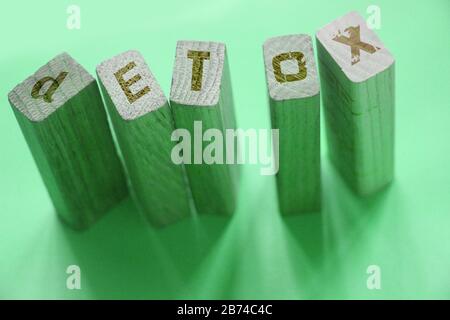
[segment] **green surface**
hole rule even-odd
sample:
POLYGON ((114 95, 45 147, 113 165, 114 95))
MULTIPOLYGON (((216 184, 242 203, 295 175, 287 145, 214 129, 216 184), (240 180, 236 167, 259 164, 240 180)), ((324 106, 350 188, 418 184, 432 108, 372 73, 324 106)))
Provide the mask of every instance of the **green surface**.
POLYGON ((92 229, 80 234, 69 230, 59 223, 43 183, 6 97, 9 90, 56 54, 65 49, 93 74, 96 65, 105 58, 135 47, 153 64, 152 70, 167 95, 169 91, 176 40, 182 39, 217 40, 227 44, 238 126, 245 128, 270 128, 261 45, 270 36, 298 33, 313 34, 318 28, 352 10, 357 10, 364 16, 370 1, 239 1, 218 1, 142 2, 81 1, 82 30, 69 30, 65 28, 67 2, 9 2, 4 5, 4 15, 0 21, 3 42, 9 44, 0 52, 2 105, 0 109, 0 215, 0 297, 7 298, 450 298, 450 189, 449 96, 446 90, 450 82, 449 53, 450 1, 376 1, 382 12, 382 27, 377 33, 396 58, 396 178, 389 188, 373 197, 362 200, 353 195, 332 169, 326 156, 327 148, 324 133, 322 139, 323 213, 281 218, 277 211, 275 177, 260 176, 258 166, 243 166, 237 213, 230 218, 204 215, 157 231, 146 225, 129 200, 101 219, 92 229), (82 291, 65 289, 66 269, 69 264, 79 264, 82 274, 82 291), (382 273, 382 289, 371 291, 366 288, 366 268, 373 263, 379 265, 382 273), (30 37, 31 28, 40 36, 30 37))

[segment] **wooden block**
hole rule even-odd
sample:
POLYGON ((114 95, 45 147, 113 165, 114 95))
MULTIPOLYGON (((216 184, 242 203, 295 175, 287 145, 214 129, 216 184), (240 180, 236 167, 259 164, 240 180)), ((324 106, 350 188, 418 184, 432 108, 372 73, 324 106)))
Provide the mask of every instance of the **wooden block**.
POLYGON ((321 195, 320 152, 320 93, 318 75, 310 36, 304 35, 287 35, 268 39, 263 46, 266 76, 271 114, 272 128, 279 129, 279 170, 276 177, 279 203, 281 214, 292 214, 304 212, 316 211, 320 209, 321 195))
POLYGON ((371 194, 386 185, 393 179, 394 169, 394 107, 395 103, 394 66, 394 59, 373 31, 367 28, 365 20, 356 12, 352 12, 336 20, 319 30, 316 35, 322 91, 330 158, 340 173, 351 187, 358 193, 362 195, 371 194))
POLYGON ((182 166, 174 164, 171 159, 171 151, 175 144, 170 138, 174 128, 173 118, 166 98, 160 87, 140 53, 136 51, 127 51, 101 63, 97 68, 97 72, 103 94, 120 148, 128 176, 133 195, 144 216, 153 224, 157 226, 166 225, 190 214, 190 209, 188 189, 182 166))
POLYGON ((8 96, 11 105, 56 209, 61 218, 72 227, 79 229, 89 226, 104 213, 127 195, 126 183, 120 161, 117 155, 96 81, 87 71, 66 53, 57 56, 12 90, 8 96))
MULTIPOLYGON (((203 139, 194 133, 200 124, 203 132, 212 129, 218 129, 225 138, 225 129, 236 129, 230 78, 229 71, 224 44, 212 42, 178 41, 177 45, 170 97, 172 107, 177 128, 183 128, 188 130, 193 140, 203 139)), ((197 211, 203 213, 231 214, 235 210, 237 191, 237 185, 239 173, 237 165, 223 163, 205 164, 201 153, 210 142, 202 141, 200 147, 196 148, 195 143, 192 144, 191 163, 186 165, 189 181, 197 211)), ((223 143, 223 160, 227 157, 226 143, 223 143)))

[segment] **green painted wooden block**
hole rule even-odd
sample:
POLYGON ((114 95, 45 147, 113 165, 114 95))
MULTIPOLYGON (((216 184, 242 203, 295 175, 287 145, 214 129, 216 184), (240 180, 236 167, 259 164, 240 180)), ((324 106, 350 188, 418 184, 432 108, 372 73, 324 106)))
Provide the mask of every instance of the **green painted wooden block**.
POLYGON ((61 219, 74 228, 80 229, 88 226, 127 195, 126 183, 121 164, 116 152, 102 101, 95 79, 80 65, 67 54, 63 53, 54 58, 10 92, 8 98, 55 207, 61 219))
POLYGON ((336 20, 319 30, 316 35, 322 91, 330 159, 347 182, 358 194, 367 195, 377 191, 391 182, 394 174, 394 122, 395 86, 394 59, 373 31, 367 28, 365 20, 357 12, 352 12, 336 20))
POLYGON ((230 214, 235 211, 239 173, 239 169, 236 165, 225 160, 229 156, 231 151, 227 150, 226 143, 223 143, 222 162, 218 161, 210 164, 205 163, 202 153, 211 142, 202 139, 202 135, 210 129, 218 129, 222 136, 226 136, 226 129, 235 129, 236 127, 229 71, 224 44, 212 42, 179 41, 177 45, 170 97, 171 105, 173 110, 176 127, 185 129, 189 132, 192 142, 191 157, 185 163, 193 198, 198 212, 204 213, 230 214), (196 141, 200 141, 200 146, 196 146, 196 141))
POLYGON ((183 166, 175 164, 171 158, 171 153, 175 143, 170 139, 174 129, 173 117, 166 98, 160 87, 140 53, 136 51, 128 51, 101 63, 97 68, 97 72, 104 97, 119 145, 122 157, 124 162, 133 196, 146 219, 156 226, 162 226, 178 220, 183 217, 190 215, 189 191, 184 174, 183 166))
POLYGON ((279 205, 282 214, 292 214, 304 212, 318 211, 321 206, 320 142, 320 93, 318 76, 311 39, 308 35, 287 35, 268 39, 263 46, 264 58, 272 124, 272 129, 279 129, 279 170, 276 177, 279 205))

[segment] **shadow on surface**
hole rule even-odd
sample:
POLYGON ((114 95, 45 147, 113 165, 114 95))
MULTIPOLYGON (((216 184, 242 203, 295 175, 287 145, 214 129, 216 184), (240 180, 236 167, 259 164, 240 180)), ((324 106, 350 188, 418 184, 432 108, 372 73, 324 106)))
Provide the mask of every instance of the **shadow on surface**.
POLYGON ((369 225, 374 225, 381 219, 389 196, 392 192, 392 186, 390 185, 372 195, 363 197, 356 195, 348 186, 330 162, 331 161, 324 161, 323 180, 324 189, 323 206, 323 230, 325 245, 328 248, 332 248, 339 247, 341 242, 352 242, 357 241, 359 237, 369 225))
POLYGON ((324 250, 323 235, 323 216, 322 212, 312 212, 297 215, 295 216, 290 216, 282 217, 285 226, 292 236, 298 243, 298 244, 302 249, 306 257, 316 269, 322 266, 324 250))
MULTIPOLYGON (((382 222, 390 212, 386 209, 392 204, 394 192, 392 184, 370 196, 362 197, 355 194, 348 186, 327 158, 323 163, 323 169, 322 173, 324 192, 322 213, 323 217, 322 221, 324 250, 324 280, 328 283, 327 290, 323 290, 322 296, 326 298, 346 297, 351 290, 350 282, 352 284, 360 273, 364 277, 367 265, 362 265, 361 257, 370 249, 374 241, 382 235, 378 234, 382 222), (356 274, 349 271, 357 269, 356 274)), ((366 291, 364 279, 359 282, 366 291)))
POLYGON ((129 198, 110 212, 96 224, 84 232, 75 232, 60 224, 59 229, 66 239, 73 252, 82 271, 82 275, 86 289, 93 293, 94 297, 103 299, 108 298, 172 298, 179 294, 178 290, 189 282, 191 276, 205 258, 214 247, 229 222, 227 218, 210 216, 206 217, 201 216, 180 221, 172 225, 159 229, 149 226, 139 214, 133 202, 129 198))

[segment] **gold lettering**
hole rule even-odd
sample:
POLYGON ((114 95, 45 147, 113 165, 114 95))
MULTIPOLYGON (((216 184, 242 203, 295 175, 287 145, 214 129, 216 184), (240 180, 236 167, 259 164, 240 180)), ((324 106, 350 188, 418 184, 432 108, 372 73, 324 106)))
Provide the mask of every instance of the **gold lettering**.
POLYGON ((272 61, 273 70, 274 70, 275 79, 280 83, 290 82, 302 80, 306 78, 307 74, 307 70, 304 59, 304 54, 301 52, 285 52, 287 53, 282 53, 274 57, 272 61), (298 66, 298 72, 295 74, 284 74, 281 69, 281 62, 288 60, 293 60, 297 60, 298 66))
POLYGON ((36 82, 32 89, 31 96, 35 99, 41 98, 48 103, 52 102, 53 100, 52 96, 64 80, 68 73, 69 72, 61 72, 57 77, 56 79, 53 78, 48 76, 43 78, 36 82), (45 83, 49 82, 50 80, 52 83, 48 89, 45 93, 41 95, 40 92, 45 83))
POLYGON ((189 59, 193 59, 192 73, 191 86, 191 90, 196 91, 200 91, 202 87, 203 62, 205 60, 209 60, 210 58, 210 52, 200 51, 195 51, 189 50, 187 55, 189 59))
POLYGON ((136 93, 131 93, 130 87, 137 82, 142 79, 141 75, 137 74, 128 80, 124 80, 123 76, 125 74, 136 66, 136 62, 132 61, 125 66, 114 73, 115 76, 118 82, 125 94, 128 100, 131 104, 149 92, 150 92, 150 87, 146 86, 142 89, 136 93))
POLYGON ((360 38, 360 25, 356 26, 352 26, 345 29, 344 31, 348 33, 350 37, 343 36, 339 30, 338 33, 333 39, 333 40, 351 47, 351 64, 354 65, 360 61, 360 49, 372 54, 381 48, 376 47, 372 45, 361 41, 360 38))

